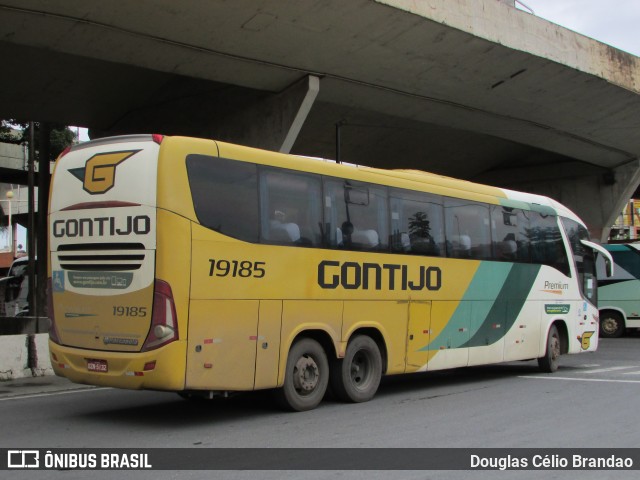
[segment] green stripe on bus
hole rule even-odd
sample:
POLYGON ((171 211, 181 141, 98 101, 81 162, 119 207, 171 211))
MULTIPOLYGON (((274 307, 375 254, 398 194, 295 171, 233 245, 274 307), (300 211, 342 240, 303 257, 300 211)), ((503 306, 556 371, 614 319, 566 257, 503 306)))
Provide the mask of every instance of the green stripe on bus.
POLYGON ((476 346, 487 346, 500 340, 512 326, 525 303, 541 267, 540 265, 509 263, 482 262, 472 281, 455 311, 444 329, 425 346, 419 350, 439 350, 443 344, 451 348, 464 348, 476 346))
POLYGON ((469 336, 476 332, 468 332, 471 327, 471 318, 486 318, 491 309, 495 299, 499 296, 514 264, 510 263, 481 262, 470 284, 464 294, 455 311, 440 334, 433 338, 428 345, 424 346, 421 350, 439 350, 444 344, 451 348, 459 348, 468 342, 469 336))
POLYGON ((514 264, 504 284, 491 309, 478 329, 463 347, 486 346, 499 341, 512 327, 520 313, 531 291, 532 287, 541 267, 540 265, 524 264, 514 264))

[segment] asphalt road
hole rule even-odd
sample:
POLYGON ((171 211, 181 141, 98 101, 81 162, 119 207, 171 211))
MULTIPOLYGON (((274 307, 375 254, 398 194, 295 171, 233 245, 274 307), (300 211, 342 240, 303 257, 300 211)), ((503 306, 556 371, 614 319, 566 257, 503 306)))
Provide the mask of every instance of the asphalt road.
MULTIPOLYGON (((640 447, 640 429, 637 425, 635 407, 640 394, 640 336, 602 340, 597 353, 562 357, 560 370, 553 374, 540 374, 536 362, 522 362, 385 379, 375 399, 365 404, 344 404, 328 399, 317 410, 301 413, 281 413, 266 393, 255 393, 204 402, 186 401, 171 393, 126 391, 103 388, 77 388, 60 379, 45 378, 19 382, 0 383, 0 448, 103 448, 126 447, 196 448, 299 447, 311 448, 410 447, 484 448, 533 447, 537 448, 640 447)), ((130 472, 131 478, 424 478, 495 478, 497 472, 430 472, 408 471, 382 472, 361 471, 283 472, 156 472, 130 472)), ((522 472, 499 472, 513 478, 574 478, 636 478, 637 472, 522 472)), ((30 472, 29 478, 127 478, 117 472, 30 472)), ((26 472, 12 472, 2 478, 26 478, 26 472)))

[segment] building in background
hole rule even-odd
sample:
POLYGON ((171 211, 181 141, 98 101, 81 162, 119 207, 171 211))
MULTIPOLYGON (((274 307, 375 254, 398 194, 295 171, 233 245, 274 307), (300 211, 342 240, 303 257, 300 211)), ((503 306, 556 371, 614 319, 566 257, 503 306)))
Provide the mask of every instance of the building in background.
POLYGON ((632 197, 626 205, 623 211, 621 212, 611 230, 609 237, 609 243, 617 243, 637 241, 640 237, 640 199, 633 199, 632 197))
MULTIPOLYGON (((14 259, 26 255, 26 230, 28 215, 28 186, 16 184, 12 171, 27 171, 27 148, 23 145, 18 145, 7 143, 0 143, 0 177, 2 181, 0 185, 0 276, 6 274, 14 259)), ((34 207, 37 212, 37 205, 34 201, 34 207)))
POLYGON ((26 248, 26 223, 28 211, 28 187, 17 185, 0 183, 0 275, 6 273, 14 259, 27 255, 26 248))

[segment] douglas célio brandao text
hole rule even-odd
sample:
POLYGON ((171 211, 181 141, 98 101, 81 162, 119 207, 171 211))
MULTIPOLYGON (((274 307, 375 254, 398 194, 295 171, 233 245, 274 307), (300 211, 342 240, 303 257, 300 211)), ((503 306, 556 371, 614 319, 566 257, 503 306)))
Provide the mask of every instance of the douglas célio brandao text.
POLYGON ((510 454, 503 456, 485 456, 474 454, 470 456, 470 469, 500 470, 533 469, 578 469, 582 470, 595 469, 634 469, 634 462, 633 458, 619 456, 611 454, 603 456, 586 456, 579 454, 564 455, 554 454, 540 454, 520 456, 510 454))

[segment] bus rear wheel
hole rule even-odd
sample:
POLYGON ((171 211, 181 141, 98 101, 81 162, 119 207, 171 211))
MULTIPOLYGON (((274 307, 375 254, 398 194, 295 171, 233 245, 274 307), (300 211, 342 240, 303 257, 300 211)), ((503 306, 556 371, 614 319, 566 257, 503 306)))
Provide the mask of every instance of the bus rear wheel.
POLYGON ((288 356, 283 387, 275 391, 276 401, 285 409, 296 411, 305 411, 313 409, 322 401, 328 385, 329 375, 329 367, 326 354, 322 346, 315 340, 308 338, 304 338, 295 342, 291 348, 288 356))
POLYGON ((550 373, 557 371, 559 364, 559 360, 561 353, 561 342, 559 333, 556 326, 552 325, 548 333, 545 355, 542 357, 538 358, 538 363, 539 367, 543 372, 550 373))
POLYGON ((333 361, 330 378, 332 390, 340 400, 350 402, 364 402, 370 400, 376 393, 380 383, 382 371, 382 363, 381 354, 377 344, 373 339, 365 335, 360 335, 353 338, 348 344, 344 359, 333 361))
POLYGON ((605 312, 600 314, 600 333, 601 337, 608 338, 616 338, 620 337, 624 333, 625 329, 624 321, 622 317, 619 313, 613 312, 605 312))

